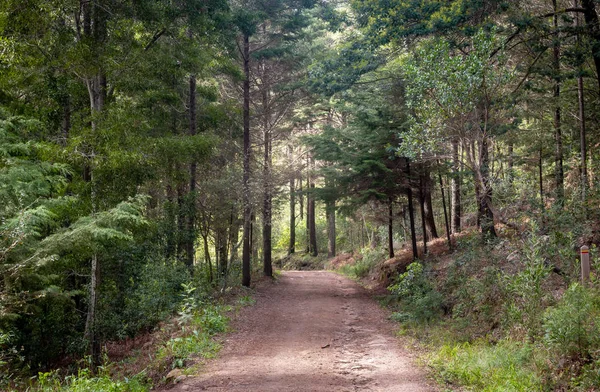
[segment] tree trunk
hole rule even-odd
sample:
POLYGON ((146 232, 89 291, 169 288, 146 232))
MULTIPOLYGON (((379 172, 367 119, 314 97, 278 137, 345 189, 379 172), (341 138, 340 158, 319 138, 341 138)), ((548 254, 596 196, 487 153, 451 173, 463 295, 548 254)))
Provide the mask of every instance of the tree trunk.
MULTIPOLYGON (((578 65, 578 96, 579 112, 580 144, 580 171, 582 200, 585 201, 588 184, 587 163, 587 151, 586 130, 585 107, 584 90, 583 65, 578 65)), ((578 50, 581 46, 581 38, 579 32, 580 20, 579 15, 576 15, 575 21, 577 32, 577 44, 578 50)), ((578 8, 578 1, 574 0, 574 7, 578 8)))
MULTIPOLYGON (((90 353, 93 361, 92 365, 94 369, 101 364, 100 351, 100 340, 96 330, 97 289, 100 278, 100 273, 97 254, 93 253, 91 262, 90 302, 86 322, 85 335, 90 346, 90 353)), ((83 27, 85 39, 93 41, 93 49, 97 50, 103 48, 107 35, 107 20, 109 15, 104 8, 100 7, 94 2, 88 2, 80 1, 80 9, 83 14, 83 27)), ((88 92, 90 107, 91 128, 93 133, 97 132, 100 118, 106 102, 107 80, 101 64, 94 75, 84 77, 85 84, 88 92)), ((89 153, 90 161, 88 168, 91 185, 91 201, 93 213, 97 212, 97 205, 94 181, 94 160, 95 155, 94 146, 89 153)))
POLYGON ((306 188, 306 253, 309 254, 311 250, 310 245, 310 217, 311 213, 310 211, 311 205, 310 201, 311 197, 310 188, 311 179, 310 166, 310 162, 309 153, 307 153, 306 160, 306 170, 307 174, 306 175, 307 179, 306 188))
POLYGON ((62 138, 61 142, 62 146, 66 146, 68 143, 71 127, 71 113, 72 113, 70 96, 66 95, 63 100, 62 107, 63 105, 63 113, 61 127, 62 138))
POLYGON ((166 238, 166 245, 165 254, 167 259, 173 257, 176 253, 176 249, 177 245, 176 238, 177 216, 176 211, 175 196, 175 192, 169 178, 167 179, 166 194, 167 204, 166 202, 165 211, 166 219, 168 222, 168 227, 173 229, 168 230, 165 234, 166 238))
POLYGON ((458 141, 452 141, 452 157, 453 161, 451 185, 452 201, 451 205, 452 213, 452 233, 459 233, 461 230, 461 182, 460 165, 458 145, 458 141))
MULTIPOLYGON (((310 189, 309 194, 309 202, 308 200, 309 208, 308 225, 309 231, 309 253, 315 258, 318 254, 316 231, 315 197, 314 193, 315 189, 315 184, 313 180, 311 175, 309 178, 310 185, 309 186, 310 189)), ((311 154, 310 159, 310 163, 312 170, 315 164, 314 159, 311 154)))
POLYGON ((239 247, 238 245, 240 225, 240 221, 236 211, 232 211, 232 222, 229 229, 230 235, 229 234, 230 242, 229 258, 231 262, 232 262, 238 258, 238 251, 239 247))
POLYGON ((177 251, 177 257, 179 261, 184 260, 185 248, 185 195, 185 186, 182 182, 177 185, 177 251))
MULTIPOLYGON (((594 0, 582 0, 582 6, 584 10, 584 16, 588 32, 592 45, 592 55, 596 70, 596 75, 600 93, 600 23, 598 15, 596 11, 596 5, 594 0)), ((554 1, 554 5, 556 9, 555 0, 554 1)))
POLYGON ((449 219, 447 211, 445 195, 444 186, 442 177, 441 173, 438 173, 439 182, 442 199, 444 216, 445 223, 446 233, 448 244, 449 249, 452 250, 451 234, 450 229, 449 219))
POLYGON ((209 277, 209 281, 213 283, 213 269, 212 264, 209 247, 208 241, 208 237, 207 233, 202 235, 204 247, 204 258, 207 265, 209 277))
POLYGON ((228 271, 228 234, 226 228, 218 228, 216 234, 216 252, 218 256, 219 274, 220 280, 224 281, 228 271))
POLYGON ((540 145, 539 152, 538 162, 539 188, 540 197, 541 223, 541 231, 544 232, 545 230, 545 202, 544 198, 543 177, 543 149, 540 145))
POLYGON ((423 253, 426 254, 428 253, 427 246, 428 238, 427 234, 425 204, 425 193, 424 189, 425 187, 423 174, 421 173, 419 176, 419 199, 421 214, 421 219, 423 235, 423 253))
POLYGON ((552 1, 555 14, 553 18, 554 35, 553 52, 554 84, 554 103, 555 107, 554 112, 555 151, 555 180, 556 190, 557 206, 562 207, 564 200, 564 178, 563 159, 562 136, 561 111, 560 98, 561 81, 560 56, 560 38, 558 22, 558 13, 557 0, 552 1))
MULTIPOLYGON (((196 210, 195 206, 196 178, 197 163, 193 158, 189 168, 189 193, 187 211, 187 222, 185 243, 186 253, 186 257, 185 262, 188 268, 192 269, 194 264, 195 249, 194 245, 195 241, 195 230, 196 210)), ((192 74, 189 78, 189 132, 190 136, 196 135, 197 124, 196 115, 196 77, 192 74)))
POLYGON ((393 236, 393 198, 390 196, 388 200, 388 256, 390 259, 394 257, 393 236))
POLYGON ((415 222, 415 218, 413 200, 413 195, 411 181, 410 161, 407 157, 406 164, 406 168, 407 178, 408 184, 406 189, 407 193, 409 214, 410 225, 411 239, 412 245, 413 259, 418 259, 418 251, 416 235, 415 222))
POLYGON ((295 180, 293 176, 290 179, 290 240, 289 244, 288 253, 290 255, 295 253, 295 240, 296 242, 295 235, 296 222, 295 209, 296 211, 295 200, 296 195, 295 192, 295 180))
POLYGON ((328 257, 336 257, 336 218, 335 201, 327 201, 326 206, 327 223, 328 245, 328 257))
POLYGON ((251 250, 250 247, 251 212, 250 197, 250 186, 249 182, 250 174, 250 83, 250 54, 249 35, 244 33, 243 40, 243 52, 244 72, 245 78, 243 84, 243 132, 244 136, 243 155, 243 200, 244 216, 243 239, 242 274, 242 285, 249 287, 251 282, 250 255, 251 250))
POLYGON ((492 187, 490 179, 489 166, 489 150, 487 138, 484 135, 480 143, 480 156, 481 158, 479 170, 479 180, 480 184, 478 206, 479 204, 481 230, 484 238, 493 238, 497 237, 494 225, 494 217, 492 207, 492 187))
POLYGON ((436 227, 435 223, 435 219, 433 211, 432 196, 432 192, 433 186, 430 173, 428 169, 424 169, 426 170, 423 176, 423 182, 424 184, 423 189, 425 201, 424 208, 425 206, 425 217, 426 225, 428 232, 428 239, 434 239, 439 238, 436 227))
POLYGON ((304 220, 304 198, 303 185, 302 172, 300 169, 299 174, 298 183, 299 187, 298 190, 299 200, 300 220, 304 220))
POLYGON ((272 277, 272 227, 272 198, 270 184, 270 168, 271 160, 269 132, 265 132, 265 152, 264 156, 265 162, 264 172, 265 178, 263 201, 263 272, 265 276, 272 277))

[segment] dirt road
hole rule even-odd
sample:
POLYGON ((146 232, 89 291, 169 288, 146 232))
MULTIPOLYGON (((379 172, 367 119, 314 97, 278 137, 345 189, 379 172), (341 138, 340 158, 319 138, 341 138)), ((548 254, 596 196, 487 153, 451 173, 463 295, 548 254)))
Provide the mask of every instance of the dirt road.
POLYGON ((399 346, 384 312, 362 288, 350 280, 330 272, 312 271, 284 272, 276 283, 265 285, 256 293, 256 305, 244 309, 234 325, 236 332, 229 336, 218 358, 203 368, 200 376, 185 380, 170 391, 242 391, 273 392, 296 391, 300 392, 367 391, 415 392, 436 390, 425 380, 422 370, 415 366, 399 346))

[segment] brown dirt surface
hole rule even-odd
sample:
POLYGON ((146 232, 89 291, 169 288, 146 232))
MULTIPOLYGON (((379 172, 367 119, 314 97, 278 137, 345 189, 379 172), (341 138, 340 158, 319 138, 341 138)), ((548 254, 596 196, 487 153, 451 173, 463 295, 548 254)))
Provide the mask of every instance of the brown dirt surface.
POLYGON ((256 305, 242 309, 234 324, 234 332, 227 337, 219 357, 206 365, 199 376, 187 378, 169 391, 242 391, 279 392, 287 391, 318 392, 375 391, 417 392, 438 390, 426 379, 424 371, 415 365, 409 353, 404 350, 393 333, 393 326, 387 319, 385 313, 366 290, 347 278, 325 271, 285 271, 276 282, 262 285, 256 290, 256 305))

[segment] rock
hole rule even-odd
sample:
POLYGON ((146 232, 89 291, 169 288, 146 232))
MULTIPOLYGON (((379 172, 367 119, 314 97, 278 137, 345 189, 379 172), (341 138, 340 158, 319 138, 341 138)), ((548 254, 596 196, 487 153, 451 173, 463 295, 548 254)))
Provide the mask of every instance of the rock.
POLYGON ((188 377, 185 375, 181 375, 177 377, 176 377, 174 381, 175 384, 177 384, 185 380, 188 377))
POLYGON ((177 368, 172 370, 167 374, 166 378, 167 382, 172 381, 170 380, 175 380, 180 377, 183 376, 183 373, 181 369, 179 369, 177 368))

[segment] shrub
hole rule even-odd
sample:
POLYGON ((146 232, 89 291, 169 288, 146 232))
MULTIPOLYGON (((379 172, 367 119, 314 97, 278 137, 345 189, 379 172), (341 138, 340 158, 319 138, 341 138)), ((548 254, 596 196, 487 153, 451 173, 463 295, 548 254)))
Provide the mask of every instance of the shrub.
POLYGON ((551 268, 545 261, 543 253, 544 243, 543 239, 532 231, 524 246, 521 271, 515 274, 508 274, 504 276, 505 287, 510 298, 506 306, 508 325, 520 329, 530 338, 535 339, 541 334, 541 327, 544 310, 550 303, 552 299, 551 295, 543 289, 542 285, 551 273, 551 268))
POLYGON ((397 298, 406 311, 405 315, 399 314, 395 316, 397 319, 407 321, 411 319, 420 322, 428 322, 440 316, 442 311, 443 298, 441 294, 431 285, 425 272, 422 264, 418 262, 413 262, 407 267, 407 271, 399 276, 396 283, 388 288, 397 298))
POLYGON ((568 289, 559 303, 555 306, 547 309, 544 316, 544 339, 548 346, 560 355, 574 359, 590 358, 593 351, 600 349, 600 297, 593 290, 584 288, 579 283, 573 283, 568 289))
POLYGON ((92 391, 115 392, 146 392, 150 389, 146 379, 142 374, 138 376, 120 381, 116 381, 110 378, 110 376, 101 372, 98 376, 92 376, 91 372, 87 369, 80 369, 77 375, 68 376, 62 381, 55 372, 41 373, 38 376, 38 383, 34 390, 41 392, 88 392, 92 391))
POLYGON ((356 260, 354 264, 350 265, 345 265, 339 269, 344 274, 357 278, 363 278, 367 276, 375 267, 380 261, 385 260, 385 250, 381 249, 370 249, 366 248, 361 251, 361 257, 356 260))

